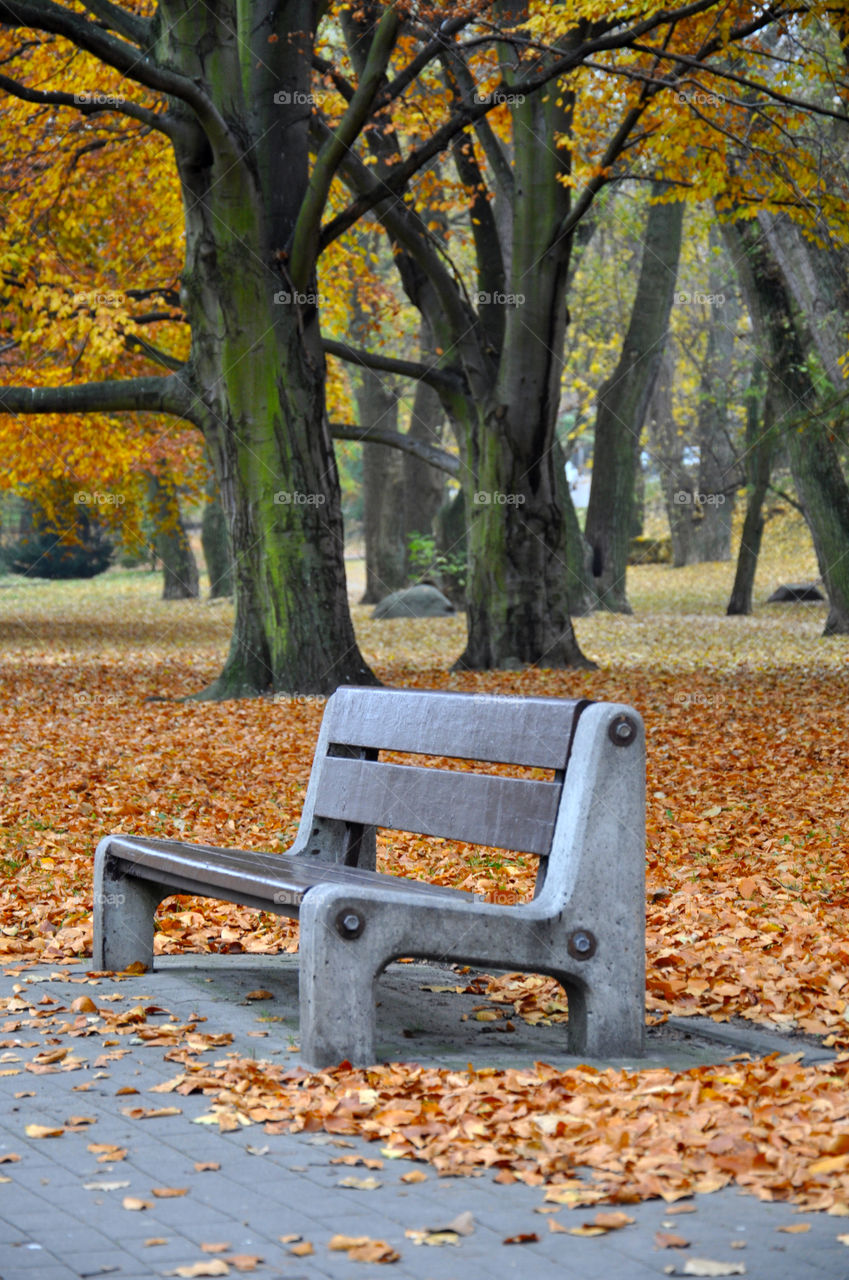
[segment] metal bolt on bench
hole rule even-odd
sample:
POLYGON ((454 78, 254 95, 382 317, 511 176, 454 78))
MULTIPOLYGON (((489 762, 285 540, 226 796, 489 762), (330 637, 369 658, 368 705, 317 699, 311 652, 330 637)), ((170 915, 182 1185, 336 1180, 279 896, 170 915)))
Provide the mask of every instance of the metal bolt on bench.
POLYGON ((164 898, 175 893, 198 894, 300 919, 300 1049, 305 1063, 320 1068, 347 1058, 357 1066, 375 1062, 375 982, 387 963, 404 956, 551 974, 568 992, 568 1051, 587 1056, 638 1056, 643 1052, 645 976, 645 747, 641 719, 629 706, 581 701, 344 687, 328 699, 297 837, 287 854, 267 854, 122 835, 106 836, 95 854, 94 965, 117 971, 137 961, 153 966, 154 911, 164 898), (539 859, 534 899, 526 903, 489 903, 464 892, 375 871, 376 828, 408 831, 535 855, 539 859), (549 770, 551 781, 444 768, 444 760, 459 759, 549 770), (380 751, 441 758, 443 767, 385 762, 380 751))

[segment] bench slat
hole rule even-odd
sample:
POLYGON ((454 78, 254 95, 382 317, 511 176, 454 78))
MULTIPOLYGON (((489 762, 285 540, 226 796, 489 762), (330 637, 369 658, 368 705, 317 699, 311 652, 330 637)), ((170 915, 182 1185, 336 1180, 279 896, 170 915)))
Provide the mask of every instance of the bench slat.
POLYGON ((411 879, 348 867, 307 857, 218 848, 159 839, 113 836, 110 842, 110 854, 123 862, 123 869, 126 873, 175 886, 174 891, 215 897, 225 889, 234 901, 245 902, 249 896, 253 905, 273 909, 275 895, 286 894, 285 905, 297 906, 310 888, 322 883, 348 883, 354 888, 369 885, 397 888, 430 897, 447 895, 452 897, 471 898, 466 892, 411 879))
POLYGON ((315 804, 316 816, 447 838, 540 855, 549 853, 561 789, 560 783, 532 781, 488 775, 389 764, 337 757, 326 757, 322 763, 315 804))
POLYGON ((565 768, 576 721, 588 701, 482 695, 431 691, 367 690, 339 687, 329 709, 329 742, 428 755, 558 769, 565 768))

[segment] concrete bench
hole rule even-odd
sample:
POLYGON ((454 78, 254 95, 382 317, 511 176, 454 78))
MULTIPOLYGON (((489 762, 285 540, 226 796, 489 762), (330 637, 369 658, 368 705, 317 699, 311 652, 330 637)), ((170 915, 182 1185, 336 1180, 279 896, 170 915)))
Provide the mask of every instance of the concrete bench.
POLYGON ((404 956, 554 975, 568 992, 568 1051, 588 1056, 631 1056, 643 1053, 645 980, 644 801, 645 748, 641 718, 627 706, 562 700, 342 687, 327 702, 297 837, 286 855, 227 850, 160 839, 113 834, 100 841, 95 857, 94 966, 117 971, 138 960, 152 967, 155 909, 174 892, 222 899, 300 919, 300 1041, 303 1061, 320 1068, 347 1058, 357 1066, 375 1062, 375 980, 389 962, 404 956), (533 901, 506 904, 374 870, 376 828, 410 831, 537 856, 538 871, 533 901), (483 761, 550 771, 547 780, 444 767, 448 760, 483 761), (428 767, 380 760, 380 751, 439 758, 428 767))

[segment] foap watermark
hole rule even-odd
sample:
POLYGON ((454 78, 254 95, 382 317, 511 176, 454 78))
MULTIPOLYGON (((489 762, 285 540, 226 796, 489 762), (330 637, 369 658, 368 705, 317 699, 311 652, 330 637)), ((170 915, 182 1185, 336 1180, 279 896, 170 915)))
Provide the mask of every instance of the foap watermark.
POLYGON ((274 293, 273 301, 276 305, 323 306, 325 302, 325 296, 319 293, 312 293, 282 290, 274 293))
POLYGON ((73 94, 75 105, 85 105, 101 107, 119 107, 127 101, 123 95, 94 91, 82 91, 73 94))
POLYGON ((693 493, 682 490, 676 492, 673 496, 673 504, 680 506, 723 506, 727 496, 723 493, 709 493, 697 492, 693 493))
POLYGON ((326 496, 322 493, 305 493, 298 491, 279 491, 274 494, 273 500, 275 505, 311 506, 323 506, 326 501, 326 496))
POLYGON ((125 495, 118 493, 99 491, 76 491, 73 496, 75 505, 96 506, 123 506, 126 501, 125 495))
POLYGON ((524 294, 518 293, 506 293, 498 291, 478 291, 473 297, 475 305, 495 305, 517 307, 524 305, 526 299, 524 294))
POLYGON ((113 892, 105 893, 95 890, 93 894, 93 902, 94 906, 122 906, 126 900, 126 895, 122 893, 117 893, 113 892))
POLYGON ((507 493, 499 491, 475 491, 473 495, 473 505, 480 506, 501 505, 512 506, 522 506, 525 502, 525 495, 520 493, 507 493))
POLYGON ((675 291, 675 302, 680 305, 723 306, 726 301, 726 296, 722 293, 711 293, 683 291, 675 291))
POLYGON ((274 93, 273 100, 276 105, 298 105, 313 106, 317 105, 317 99, 314 94, 302 91, 290 91, 282 90, 274 93))
POLYGON ((713 93, 702 91, 692 91, 688 92, 680 91, 674 96, 679 103, 689 103, 696 106, 705 107, 717 107, 721 104, 723 100, 720 96, 713 93))
POLYGON ((502 89, 497 89, 488 94, 478 92, 474 98, 475 104, 488 104, 513 106, 523 104, 526 96, 522 94, 512 93, 502 89))
POLYGON ((98 707, 115 706, 122 702, 121 696, 114 694, 107 694, 93 693, 86 691, 79 691, 74 693, 73 698, 74 704, 79 707, 98 707))
POLYGON ((106 293, 91 291, 81 291, 75 293, 72 298, 72 305, 76 308, 91 308, 99 306, 118 306, 126 304, 126 295, 119 293, 106 293))
POLYGON ((494 890, 484 893, 475 893, 473 896, 476 902, 492 905, 511 906, 519 905, 524 900, 520 894, 515 890, 509 889, 502 889, 500 890, 494 890))
POLYGON ((280 889, 274 893, 273 898, 274 903, 279 906, 283 906, 300 907, 304 896, 303 891, 284 889, 280 889))
POLYGON ((272 700, 275 704, 285 704, 289 706, 299 705, 306 706, 314 706, 324 708, 327 701, 327 695, 313 694, 295 694, 277 693, 273 695, 272 700))
POLYGON ((683 706, 696 706, 710 708, 717 708, 724 700, 722 695, 700 691, 677 691, 674 697, 674 701, 683 706))

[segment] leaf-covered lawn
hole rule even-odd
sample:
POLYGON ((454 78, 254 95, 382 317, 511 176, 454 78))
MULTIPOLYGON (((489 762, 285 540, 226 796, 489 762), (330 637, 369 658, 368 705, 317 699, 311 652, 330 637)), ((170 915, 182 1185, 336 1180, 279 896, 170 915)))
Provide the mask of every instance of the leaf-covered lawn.
MULTIPOLYGON (((385 683, 401 686, 588 697, 633 703, 646 720, 648 736, 648 1007, 653 1018, 672 1013, 742 1018, 819 1034, 837 1048, 849 1048, 849 783, 845 765, 849 676, 849 639, 821 640, 825 606, 759 606, 751 619, 723 617, 733 566, 713 565, 681 570, 647 566, 631 576, 635 616, 596 616, 576 622, 581 646, 601 664, 597 672, 450 673, 449 666, 462 647, 462 619, 373 623, 364 609, 354 609, 362 647, 385 683)), ((2 746, 0 958, 57 960, 90 954, 93 849, 102 834, 119 830, 258 849, 286 849, 297 824, 324 703, 313 697, 219 704, 178 701, 215 677, 229 640, 230 606, 159 602, 159 579, 142 574, 114 573, 87 583, 26 584, 0 579, 0 740, 2 746)), ((752 1096, 831 1092, 823 1072, 745 1066, 702 1105, 705 1075, 668 1076, 646 1112, 626 1077, 589 1075, 570 1084, 569 1116, 602 1098, 614 1128, 629 1107, 628 1141, 637 1152, 650 1130, 664 1150, 683 1140, 705 1178, 740 1176, 767 1194, 796 1194, 811 1183, 792 1171, 832 1150, 849 1167, 849 1104, 792 1113, 803 1155, 782 1150, 780 1166, 761 1158, 774 1124, 751 1111, 752 1096), (691 1117, 676 1140, 675 1115, 691 1117), (726 1103, 743 1127, 719 1115, 726 1103)), ((381 848, 382 866, 483 892, 532 894, 535 860, 392 833, 381 848)), ((161 919, 160 950, 266 951, 297 946, 296 925, 224 904, 174 898, 161 919)), ((573 1119, 542 1133, 555 1155, 529 1160, 520 1129, 513 1143, 483 1115, 495 1162, 551 1177, 565 1148, 579 1136, 573 1119)), ((489 996, 529 1019, 565 1016, 563 992, 547 979, 510 977, 492 981, 489 996)), ((763 599, 778 582, 817 576, 811 556, 772 539, 756 592, 763 599)), ((509 1080, 492 1078, 489 1093, 527 1093, 527 1109, 553 1113, 550 1076, 509 1080)), ((610 1167, 611 1157, 599 1112, 596 1141, 582 1146, 585 1163, 610 1167)), ((453 1125, 456 1153, 486 1144, 478 1132, 453 1125)), ((849 1202, 849 1182, 843 1191, 806 1193, 807 1203, 849 1202)), ((330 1096, 343 1082, 326 1074, 313 1085, 330 1096)), ((644 1176, 624 1182, 651 1191, 644 1176)), ((433 1076, 427 1096, 444 1089, 433 1076)))

